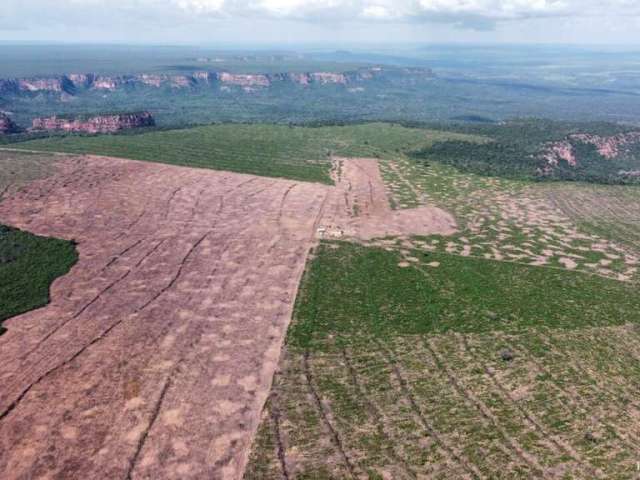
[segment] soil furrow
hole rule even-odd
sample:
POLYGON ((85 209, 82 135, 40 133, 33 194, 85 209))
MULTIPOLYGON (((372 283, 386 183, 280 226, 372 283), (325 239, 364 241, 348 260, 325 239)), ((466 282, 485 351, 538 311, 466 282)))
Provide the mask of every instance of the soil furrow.
POLYGON ((383 352, 389 365, 399 384, 402 395, 408 402, 412 410, 427 433, 436 440, 442 450, 449 456, 452 461, 460 466, 475 479, 482 479, 484 477, 475 466, 471 464, 455 451, 455 449, 444 440, 441 435, 427 418, 418 404, 411 390, 408 382, 402 373, 398 364, 386 347, 379 342, 377 342, 379 350, 383 352))
POLYGON ((330 421, 324 406, 317 390, 315 387, 313 378, 309 363, 310 354, 307 350, 304 354, 303 364, 304 366, 304 374, 309 391, 314 400, 315 405, 322 418, 323 422, 329 433, 334 446, 339 453, 352 479, 359 478, 351 461, 347 454, 340 436, 335 428, 330 421))
POLYGON ((552 434, 519 402, 515 400, 510 392, 504 387, 495 374, 488 366, 473 353, 465 336, 462 336, 464 345, 467 352, 478 361, 485 373, 491 380, 504 399, 516 408, 527 422, 534 427, 537 431, 551 442, 558 450, 563 452, 569 456, 581 469, 583 475, 587 475, 593 478, 602 478, 598 470, 584 460, 571 446, 567 445, 565 441, 552 434))

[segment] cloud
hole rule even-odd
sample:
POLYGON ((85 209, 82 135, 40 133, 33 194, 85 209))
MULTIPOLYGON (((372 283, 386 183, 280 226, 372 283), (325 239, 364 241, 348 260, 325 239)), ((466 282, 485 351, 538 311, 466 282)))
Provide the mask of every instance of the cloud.
POLYGON ((601 0, 169 0, 182 9, 194 13, 205 13, 223 16, 248 15, 272 18, 311 19, 315 16, 347 20, 402 21, 444 22, 487 21, 494 22, 556 16, 576 16, 606 14, 632 15, 640 15, 640 10, 637 0, 609 0, 605 6, 601 0))
POLYGON ((3 5, 0 11, 0 31, 6 31, 8 26, 21 25, 34 28, 56 26, 73 28, 78 25, 88 28, 93 26, 116 29, 137 23, 142 28, 168 27, 175 25, 201 25, 218 20, 230 22, 262 21, 276 23, 280 21, 305 22, 328 26, 359 23, 365 25, 379 23, 421 25, 451 25, 459 29, 482 31, 492 30, 498 25, 534 19, 561 18, 576 21, 581 18, 640 19, 640 1, 636 0, 342 0, 55 0, 0 0, 3 5))

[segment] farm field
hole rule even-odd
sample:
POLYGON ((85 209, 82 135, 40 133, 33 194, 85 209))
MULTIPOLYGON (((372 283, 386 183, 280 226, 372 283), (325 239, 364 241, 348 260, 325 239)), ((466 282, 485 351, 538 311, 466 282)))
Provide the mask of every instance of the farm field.
POLYGON ((14 478, 46 472, 64 477, 83 475, 98 478, 139 478, 169 475, 184 478, 239 478, 244 470, 251 442, 270 387, 309 248, 316 242, 316 236, 341 232, 366 238, 393 233, 447 234, 456 228, 452 217, 438 208, 424 207, 411 214, 390 209, 375 159, 340 160, 335 186, 93 156, 57 156, 54 174, 13 191, 0 205, 0 221, 39 234, 77 240, 79 260, 73 271, 54 284, 50 305, 7 320, 8 331, 0 340, 3 356, 0 403, 0 478, 14 478))
POLYGON ((156 476, 156 471, 187 478, 201 478, 203 474, 231 476, 242 466, 257 416, 267 394, 291 308, 326 186, 124 160, 60 157, 54 175, 29 183, 0 202, 0 221, 37 234, 77 240, 79 260, 73 271, 54 284, 49 305, 5 321, 8 331, 0 338, 3 366, 0 375, 0 477, 9 479, 48 473, 71 479, 81 474, 93 478, 156 476))
POLYGON ((427 204, 446 208, 458 219, 458 232, 452 235, 403 236, 352 243, 325 241, 314 252, 301 287, 292 324, 245 478, 635 478, 639 432, 636 420, 640 407, 634 399, 638 361, 638 248, 633 235, 640 224, 634 208, 635 187, 614 187, 572 183, 537 184, 461 173, 436 161, 424 166, 401 156, 379 161, 391 205, 400 210, 427 204))
POLYGON ((635 286, 578 273, 432 253, 412 252, 418 260, 404 267, 401 253, 343 243, 321 243, 304 279, 282 359, 245 478, 562 478, 634 478, 638 435, 636 391, 638 368, 638 299, 635 286))
POLYGON ((483 140, 480 136, 407 128, 397 125, 372 123, 362 125, 327 127, 291 127, 279 125, 216 125, 186 129, 144 133, 137 135, 55 137, 10 145, 18 149, 102 155, 166 163, 185 166, 215 169, 325 183, 330 183, 331 155, 355 157, 389 157, 403 151, 424 147, 435 141, 450 139, 483 140))
POLYGON ((640 250, 640 188, 636 187, 605 186, 582 184, 580 185, 566 185, 564 189, 550 188, 546 194, 551 202, 561 211, 569 217, 586 231, 591 231, 604 237, 609 238, 634 251, 640 250))
POLYGON ((640 439, 638 389, 640 318, 637 188, 560 182, 542 183, 466 173, 436 160, 412 159, 410 153, 442 140, 489 141, 485 136, 380 124, 337 127, 298 127, 263 125, 221 125, 129 135, 51 138, 10 145, 25 152, 1 151, 2 159, 32 159, 21 187, 12 186, 0 206, 0 221, 37 234, 78 240, 79 262, 72 272, 55 283, 50 306, 11 319, 0 343, 6 360, 0 378, 7 387, 0 397, 0 471, 10 478, 45 471, 67 476, 79 471, 100 477, 150 478, 164 473, 181 478, 311 479, 494 478, 635 478, 640 439), (61 390, 68 392, 58 406, 49 401, 61 390), (40 151, 68 152, 53 158, 40 151), (39 455, 54 448, 57 456, 39 455))

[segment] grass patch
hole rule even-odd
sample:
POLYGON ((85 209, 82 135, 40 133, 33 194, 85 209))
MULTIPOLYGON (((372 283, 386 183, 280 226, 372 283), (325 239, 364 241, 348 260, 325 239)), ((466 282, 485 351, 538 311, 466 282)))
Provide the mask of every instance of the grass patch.
POLYGON ((244 479, 315 478, 485 478, 508 479, 551 478, 632 478, 636 465, 636 442, 640 427, 630 419, 640 411, 633 392, 640 388, 637 359, 640 354, 637 295, 632 285, 574 272, 434 253, 405 269, 397 265, 403 258, 398 252, 339 242, 322 242, 309 266, 301 287, 287 342, 244 479), (437 260, 441 265, 436 268, 426 265, 437 260))
POLYGON ((57 278, 67 273, 79 258, 73 242, 52 238, 36 236, 26 232, 0 225, 0 335, 6 331, 1 325, 4 320, 45 305, 49 302, 49 289, 52 282, 57 278))
POLYGON ((59 136, 14 144, 13 148, 43 151, 96 154, 194 167, 207 168, 325 183, 330 183, 331 155, 371 157, 384 158, 396 156, 408 151, 426 147, 437 141, 455 139, 478 140, 476 136, 403 127, 398 125, 382 123, 320 127, 299 127, 261 124, 249 125, 228 124, 167 131, 154 131, 137 135, 59 136))
POLYGON ((596 276, 555 269, 524 266, 519 264, 461 257, 444 253, 414 252, 421 262, 406 269, 397 266, 403 259, 400 253, 346 243, 323 243, 319 247, 305 277, 296 307, 296 319, 289 332, 289 345, 302 348, 323 348, 328 338, 352 340, 360 335, 386 338, 390 335, 432 334, 452 331, 470 333, 493 331, 520 331, 533 327, 574 328, 620 324, 640 320, 640 299, 634 286, 596 276), (426 265, 437 261, 440 266, 436 268, 426 265))
POLYGON ((55 158, 47 154, 39 154, 25 153, 10 151, 0 151, 0 200, 12 189, 18 188, 23 185, 31 181, 46 177, 52 173, 54 169, 55 158))

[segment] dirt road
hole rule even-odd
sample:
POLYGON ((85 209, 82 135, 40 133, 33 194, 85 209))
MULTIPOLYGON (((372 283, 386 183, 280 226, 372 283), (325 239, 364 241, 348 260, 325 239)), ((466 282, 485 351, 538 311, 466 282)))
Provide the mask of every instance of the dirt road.
MULTIPOLYGON (((277 363, 308 250, 329 227, 365 237, 408 227, 388 209, 376 163, 369 160, 342 161, 343 174, 337 187, 115 159, 92 157, 72 157, 58 162, 58 174, 35 182, 0 203, 0 221, 38 234, 76 240, 81 258, 71 272, 53 284, 51 305, 7 321, 8 333, 0 338, 0 478, 115 479, 187 479, 191 478, 228 479, 240 478, 277 363), (392 229, 366 226, 385 223, 385 218, 393 224, 392 229), (359 198, 358 210, 347 203, 359 198)), ((433 234, 451 230, 449 214, 432 209, 415 233, 422 233, 433 222, 433 234)))

